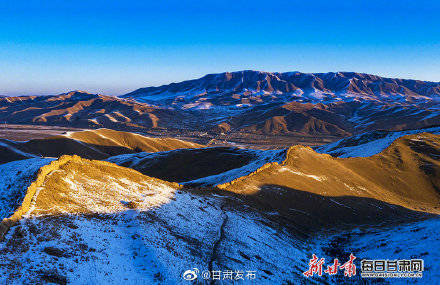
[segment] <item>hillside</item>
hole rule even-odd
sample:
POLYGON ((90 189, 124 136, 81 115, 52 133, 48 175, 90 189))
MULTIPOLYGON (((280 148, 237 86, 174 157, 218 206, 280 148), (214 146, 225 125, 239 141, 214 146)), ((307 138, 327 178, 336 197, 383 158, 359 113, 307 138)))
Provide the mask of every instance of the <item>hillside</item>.
POLYGON ((66 154, 73 155, 80 155, 81 157, 93 159, 104 159, 115 155, 140 152, 150 152, 165 151, 182 148, 193 148, 202 147, 202 145, 177 139, 169 138, 155 138, 147 137, 133 133, 123 132, 107 129, 92 130, 76 132, 69 132, 63 135, 52 136, 42 139, 35 139, 23 142, 16 142, 8 140, 0 139, 0 163, 32 157, 59 157, 66 154))
MULTIPOLYGON (((440 261, 434 250, 440 245, 434 235, 440 210, 439 172, 440 136, 427 133, 402 136, 380 153, 369 157, 337 158, 318 153, 307 147, 293 146, 286 151, 248 150, 233 148, 199 148, 150 153, 125 154, 109 158, 123 167, 110 162, 84 159, 77 156, 63 156, 57 159, 32 158, 0 165, 1 175, 0 207, 2 216, 0 250, 0 282, 73 284, 96 283, 117 284, 160 283, 187 284, 182 275, 186 270, 196 268, 200 279, 202 272, 230 268, 255 271, 261 283, 276 284, 301 282, 312 252, 329 260, 335 257, 345 260, 352 251, 359 259, 378 257, 378 251, 391 254, 395 251, 424 257, 430 266, 426 268, 424 280, 433 280, 438 273, 440 261), (177 181, 187 181, 183 185, 144 175, 136 170, 122 166, 132 167, 146 173, 177 181), (425 246, 421 247, 417 241, 422 239, 425 246)), ((337 283, 336 279, 327 275, 313 279, 318 283, 337 283)), ((80 139, 85 133, 69 135, 80 139)), ((130 146, 131 140, 118 140, 130 146)), ((109 134, 104 129, 101 135, 109 134)))
POLYGON ((402 206, 409 209, 440 214, 440 181, 438 177, 440 164, 438 160, 440 141, 440 136, 427 133, 422 133, 415 135, 410 135, 399 138, 379 154, 369 157, 335 158, 325 154, 318 154, 310 148, 302 146, 294 146, 288 149, 286 160, 281 164, 276 163, 269 165, 255 173, 218 186, 223 189, 237 193, 254 196, 262 200, 273 200, 273 193, 282 191, 285 199, 268 202, 269 204, 274 203, 273 207, 282 208, 287 211, 292 208, 305 212, 313 211, 314 205, 310 202, 304 203, 297 196, 304 192, 333 197, 338 197, 336 203, 346 203, 354 197, 362 197, 382 201, 390 204, 402 206))
POLYGON ((13 213, 21 204, 25 194, 25 190, 36 178, 40 168, 50 163, 53 159, 39 158, 33 158, 24 160, 11 162, 7 164, 0 165, 0 172, 2 175, 0 187, 0 221, 12 215, 13 213))
POLYGON ((380 153, 389 146, 397 139, 406 135, 416 134, 425 132, 433 134, 440 134, 440 127, 435 127, 431 128, 419 129, 392 132, 390 131, 375 131, 364 133, 350 137, 331 143, 313 148, 320 153, 326 153, 336 157, 368 157, 380 153))
POLYGON ((285 280, 299 280, 301 273, 288 270, 300 261, 305 261, 305 243, 287 230, 274 233, 275 224, 258 212, 248 213, 244 207, 235 203, 228 196, 182 191, 178 185, 145 176, 135 171, 106 162, 85 160, 78 157, 64 156, 40 171, 36 184, 29 188, 21 208, 15 212, 12 221, 6 222, 9 230, 0 245, 0 282, 29 283, 83 284, 88 282, 109 284, 168 283, 187 282, 180 277, 186 269, 214 270, 240 263, 243 269, 252 267, 259 272, 259 277, 271 282, 281 282, 285 280), (271 248, 266 242, 270 239, 272 245, 288 249, 291 254, 266 255, 271 248), (225 255, 225 249, 239 241, 241 245, 225 255), (244 233, 250 238, 246 241, 242 239, 244 233), (256 217, 267 224, 259 224, 256 217), (280 271, 289 273, 281 276, 280 271), (21 223, 13 222, 20 218, 21 223))
POLYGON ((227 147, 213 147, 209 148, 181 149, 166 152, 126 154, 111 157, 106 160, 115 163, 121 166, 133 168, 143 174, 187 185, 198 186, 214 186, 218 184, 225 183, 253 172, 267 163, 276 162, 281 162, 285 156, 285 150, 259 150, 243 149, 227 147))
POLYGON ((176 116, 175 112, 169 110, 115 97, 98 94, 92 94, 81 91, 74 91, 70 92, 51 96, 32 96, 4 97, 0 98, 0 121, 15 124, 30 124, 84 128, 109 128, 123 130, 135 130, 169 126, 168 125, 169 120, 176 116))
MULTIPOLYGON (((279 201, 282 207, 290 207, 300 203, 302 208, 313 205, 294 201, 298 198, 289 197, 303 192, 336 197, 349 196, 373 199, 419 211, 439 213, 440 209, 439 182, 437 178, 439 171, 438 153, 440 136, 422 131, 438 132, 437 128, 404 132, 369 134, 369 133, 317 148, 318 152, 303 146, 292 146, 285 151, 261 150, 250 150, 230 148, 220 148, 177 150, 167 152, 128 154, 111 157, 107 160, 122 166, 133 168, 148 175, 188 185, 207 186, 214 186, 243 195, 270 197, 281 189, 288 199, 279 201), (340 154, 345 159, 328 156, 327 152, 333 155, 340 154), (187 165, 182 169, 181 165, 187 165)), ((306 212, 313 210, 306 207, 306 212)))

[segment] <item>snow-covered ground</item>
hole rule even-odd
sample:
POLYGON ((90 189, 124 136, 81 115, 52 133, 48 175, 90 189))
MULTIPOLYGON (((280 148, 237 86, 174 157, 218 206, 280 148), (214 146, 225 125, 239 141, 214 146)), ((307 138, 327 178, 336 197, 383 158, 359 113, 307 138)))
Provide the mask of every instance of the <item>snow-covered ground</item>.
POLYGON ((432 128, 420 129, 412 130, 391 132, 385 131, 378 131, 365 133, 344 139, 328 144, 317 147, 314 150, 320 153, 325 153, 337 156, 342 158, 351 157, 367 157, 379 153, 391 145, 393 141, 403 136, 425 132, 436 134, 440 134, 440 127, 434 127, 432 128))
POLYGON ((230 170, 219 174, 206 177, 198 179, 183 183, 184 184, 195 184, 205 186, 214 186, 225 183, 229 182, 240 177, 245 176, 255 171, 266 163, 275 162, 281 163, 285 158, 286 153, 285 150, 260 150, 240 149, 241 152, 246 153, 251 153, 254 157, 250 162, 245 165, 241 167, 230 170))
MULTIPOLYGON (((395 226, 387 225, 383 225, 372 227, 361 227, 348 231, 334 233, 330 232, 325 232, 316 237, 316 241, 321 243, 320 251, 315 254, 319 257, 324 257, 327 265, 331 264, 334 258, 338 258, 341 261, 348 258, 351 252, 356 256, 357 275, 352 278, 353 283, 367 282, 368 279, 371 283, 398 284, 437 284, 440 279, 440 257, 438 250, 440 247, 440 238, 438 234, 438 229, 440 225, 440 218, 432 218, 427 220, 402 224, 395 226), (381 278, 361 279, 360 276, 361 270, 360 261, 364 259, 369 260, 382 260, 423 259, 425 268, 422 279, 414 278, 389 278, 385 279, 381 278), (335 252, 339 252, 340 256, 335 255, 335 252)), ((347 280, 339 277, 339 279, 329 277, 328 280, 334 283, 341 283, 341 280, 347 280)))
MULTIPOLYGON (((225 272, 233 272, 233 279, 242 271, 244 280, 235 282, 239 284, 315 284, 402 283, 436 284, 440 277, 440 239, 437 234, 440 223, 438 218, 397 225, 362 226, 347 231, 328 228, 322 233, 305 233, 306 229, 291 230, 289 222, 275 208, 269 212, 257 208, 236 196, 222 195, 207 191, 202 193, 178 188, 146 177, 140 181, 131 181, 130 176, 114 178, 103 175, 101 180, 91 179, 78 168, 72 171, 67 168, 50 173, 48 179, 60 178, 64 186, 59 197, 51 194, 55 200, 66 204, 38 203, 50 184, 43 185, 27 216, 11 228, 0 245, 0 284, 193 284, 183 279, 184 271, 193 270, 197 275, 196 281, 210 283, 203 278, 212 277, 213 271, 221 272, 221 284, 234 284, 232 280, 224 279, 225 272), (423 279, 363 279, 359 277, 361 259, 407 259, 424 258, 425 268, 423 279), (335 276, 324 275, 305 279, 303 275, 313 254, 325 259, 327 266, 336 258, 344 263, 351 252, 356 256, 357 275, 350 278, 344 276, 342 270, 335 276), (249 272, 255 273, 255 279, 249 279, 249 272)), ((0 218, 8 217, 20 201, 39 168, 53 159, 34 158, 0 165, 0 218)), ((254 157, 247 165, 218 174, 187 182, 205 185, 216 185, 249 174, 268 162, 281 162, 285 157, 285 151, 238 150, 254 157)), ((354 145, 343 148, 338 144, 319 147, 329 151, 345 150, 346 156, 373 154, 387 147, 395 138, 416 132, 379 133, 375 136, 360 135, 351 141, 354 145)), ((129 161, 134 166, 146 159, 158 159, 170 152, 129 154, 113 157, 108 160, 120 164, 129 161)), ((292 175, 305 175, 315 180, 324 178, 294 171, 292 175)), ((440 127, 418 131, 440 133, 440 127)), ((97 169, 106 171, 101 164, 97 169)))
POLYGON ((53 159, 45 158, 32 158, 23 160, 15 161, 0 165, 0 220, 10 216, 21 203, 27 188, 34 180, 39 169, 43 166, 50 163, 53 159))
MULTIPOLYGON (((295 237, 287 231, 279 228, 280 224, 274 225, 261 214, 244 206, 229 207, 228 200, 233 198, 211 194, 201 195, 178 190, 170 202, 159 207, 146 210, 133 209, 111 214, 105 214, 46 216, 31 216, 12 227, 5 238, 5 242, 0 243, 0 283, 31 284, 46 282, 77 284, 189 284, 182 276, 185 271, 196 268, 198 273, 198 281, 204 281, 202 274, 214 270, 243 271, 245 280, 242 284, 280 284, 286 281, 300 281, 302 269, 307 265, 307 250, 311 247, 310 243, 295 237), (249 271, 256 273, 255 280, 245 276, 249 271)), ((225 279, 224 284, 233 283, 225 279)))

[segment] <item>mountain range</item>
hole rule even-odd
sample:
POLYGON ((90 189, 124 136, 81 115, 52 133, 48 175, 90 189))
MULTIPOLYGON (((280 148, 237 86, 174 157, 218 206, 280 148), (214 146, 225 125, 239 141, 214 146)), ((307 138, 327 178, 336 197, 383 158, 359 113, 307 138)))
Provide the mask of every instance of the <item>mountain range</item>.
POLYGON ((318 143, 334 141, 340 138, 368 131, 381 130, 396 131, 434 126, 440 123, 439 99, 440 93, 440 83, 411 80, 386 78, 367 74, 348 72, 310 74, 297 72, 273 73, 248 70, 244 71, 207 75, 199 79, 192 80, 155 87, 142 88, 118 97, 108 96, 77 91, 51 96, 0 97, 0 121, 5 123, 62 126, 85 128, 108 128, 132 131, 159 131, 163 133, 177 132, 199 137, 203 134, 211 138, 235 140, 239 142, 270 137, 287 137, 288 144, 300 139, 312 138, 318 143))
POLYGON ((149 87, 136 90, 121 97, 180 110, 198 110, 209 118, 208 120, 219 132, 239 131, 268 134, 296 134, 346 136, 350 134, 377 129, 397 130, 422 127, 438 124, 438 112, 440 89, 440 83, 411 80, 386 78, 374 75, 349 72, 307 74, 298 72, 274 73, 246 70, 245 71, 207 75, 201 78, 157 87, 149 87))
POLYGON ((440 118, 439 105, 440 83, 411 80, 386 78, 367 74, 348 72, 310 74, 297 72, 273 73, 247 70, 245 71, 207 75, 199 79, 192 80, 155 87, 142 88, 118 97, 108 96, 77 91, 51 96, 0 97, 0 121, 5 123, 62 126, 85 128, 109 128, 121 130, 139 131, 158 130, 165 132, 176 131, 186 133, 199 132, 194 137, 207 132, 210 137, 245 137, 254 138, 272 136, 283 136, 292 138, 307 137, 331 141, 354 134, 381 129, 395 131, 439 125, 440 118))
POLYGON ((155 87, 140 88, 121 97, 136 98, 141 101, 159 103, 165 105, 174 105, 184 108, 194 108, 205 109, 211 106, 227 106, 256 105, 279 100, 284 101, 292 101, 316 103, 328 103, 340 101, 373 101, 394 103, 433 102, 438 102, 440 94, 440 83, 412 80, 387 78, 369 74, 349 72, 309 73, 293 72, 277 73, 246 70, 237 72, 228 72, 217 74, 209 74, 199 79, 191 80, 155 87), (199 102, 194 102, 195 97, 201 99, 199 102), (235 94, 234 98, 226 96, 235 94))

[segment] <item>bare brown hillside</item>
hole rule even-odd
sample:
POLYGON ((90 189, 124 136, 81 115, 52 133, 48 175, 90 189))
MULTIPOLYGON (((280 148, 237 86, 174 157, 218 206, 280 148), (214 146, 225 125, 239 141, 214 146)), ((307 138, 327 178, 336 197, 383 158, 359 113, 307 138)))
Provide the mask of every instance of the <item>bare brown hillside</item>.
POLYGON ((155 138, 147 137, 133 133, 123 132, 107 129, 99 129, 94 130, 75 132, 69 132, 64 135, 53 136, 42 139, 35 139, 24 142, 17 142, 0 139, 0 163, 37 156, 48 157, 58 157, 64 155, 78 155, 85 158, 94 159, 104 159, 115 155, 140 152, 150 152, 165 151, 183 148, 193 148, 202 147, 202 145, 190 142, 172 138, 155 138))
POLYGON ((98 94, 92 94, 81 91, 74 91, 70 92, 51 96, 34 96, 0 97, 0 121, 16 124, 30 124, 52 126, 77 127, 82 128, 98 128, 103 127, 128 130, 129 129, 139 129, 163 127, 168 126, 169 121, 176 116, 175 112, 161 108, 115 97, 98 94))
POLYGON ((120 147, 129 149, 135 151, 153 152, 164 151, 183 148, 191 148, 204 147, 199 144, 172 138, 154 138, 142 136, 135 133, 123 132, 107 129, 97 129, 88 131, 68 133, 68 134, 64 136, 91 145, 104 149, 107 147, 120 147))
MULTIPOLYGON (((283 196, 273 207, 286 209, 290 207, 301 205, 293 198, 298 191, 330 197, 363 197, 405 207, 409 209, 440 214, 440 182, 439 178, 440 168, 440 163, 438 159, 440 154, 440 136, 427 133, 422 134, 406 136, 397 140, 389 147, 379 154, 364 158, 334 158, 329 155, 317 153, 310 148, 301 146, 294 146, 289 149, 286 160, 281 164, 276 163, 268 164, 255 173, 235 180, 230 183, 219 185, 220 188, 237 193, 257 196, 264 200, 267 196, 266 192, 277 193, 283 196)), ((320 210, 317 203, 304 203, 302 209, 308 212, 320 210)), ((346 202, 348 208, 350 203, 346 202)))

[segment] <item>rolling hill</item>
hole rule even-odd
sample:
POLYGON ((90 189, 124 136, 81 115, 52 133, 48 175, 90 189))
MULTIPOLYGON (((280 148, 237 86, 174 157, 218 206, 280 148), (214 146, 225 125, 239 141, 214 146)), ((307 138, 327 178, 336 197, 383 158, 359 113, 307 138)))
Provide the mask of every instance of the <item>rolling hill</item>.
POLYGON ((0 163, 32 157, 59 157, 66 154, 75 155, 80 155, 81 157, 93 159, 104 159, 116 155, 129 153, 166 151, 181 148, 193 148, 202 147, 202 145, 177 139, 169 138, 155 138, 147 137, 134 133, 123 132, 107 129, 92 130, 76 132, 69 132, 64 135, 53 136, 42 139, 35 139, 23 142, 17 142, 8 140, 0 139, 0 163))
MULTIPOLYGON (((90 282, 111 284, 164 283, 184 284, 182 276, 186 270, 195 270, 200 279, 202 272, 230 268, 246 271, 252 268, 263 283, 301 282, 311 252, 330 258, 336 256, 342 259, 348 257, 347 250, 362 248, 358 255, 375 254, 377 242, 386 237, 390 243, 380 245, 380 251, 390 251, 403 245, 392 229, 380 227, 373 231, 366 225, 380 222, 400 228, 400 232, 412 240, 426 236, 438 226, 438 221, 429 215, 372 199, 354 196, 350 199, 303 192, 288 195, 282 187, 274 188, 271 195, 260 201, 261 196, 235 194, 208 188, 198 190, 143 175, 137 171, 107 162, 85 159, 75 156, 64 156, 56 160, 32 159, 23 161, 28 167, 21 165, 20 170, 33 181, 11 173, 7 181, 18 186, 14 195, 18 201, 22 201, 12 214, 1 222, 2 240, 0 244, 0 282, 29 283, 81 284, 90 282), (278 203, 274 203, 278 198, 296 214, 295 219, 278 203), (311 207, 305 212, 304 205, 311 207), (334 228, 336 218, 339 226, 334 228)), ((415 244, 402 250, 420 254, 435 264, 438 257, 432 252, 415 244)), ((438 265, 426 269, 427 280, 434 278, 438 265)), ((334 283, 330 276, 316 277, 317 282, 334 283)), ((435 248, 439 242, 431 236, 425 243, 435 248)), ((0 167, 9 171, 19 162, 11 162, 0 167)), ((6 187, 1 194, 8 195, 11 188, 6 187)))
POLYGON ((82 91, 73 91, 71 92, 50 96, 32 96, 4 97, 0 98, 0 122, 4 122, 16 124, 31 124, 55 126, 63 126, 85 128, 109 128, 123 130, 136 130, 161 127, 167 127, 169 121, 178 115, 174 111, 115 97, 98 94, 92 94, 82 91))
POLYGON ((271 193, 283 191, 286 200, 272 201, 287 209, 299 207, 301 211, 310 212, 314 208, 313 204, 300 204, 294 196, 299 190, 326 196, 347 197, 353 196, 373 199, 415 210, 440 214, 440 199, 438 174, 440 170, 439 153, 440 136, 427 133, 420 134, 404 136, 396 140, 384 150, 378 154, 368 157, 336 158, 326 154, 320 154, 307 147, 301 146, 294 146, 288 149, 286 160, 282 163, 273 163, 265 166, 252 174, 248 175, 218 186, 218 187, 235 193, 261 195, 261 199, 271 199, 271 193))
POLYGON ((403 136, 417 134, 425 132, 433 134, 440 134, 440 128, 437 127, 429 128, 401 131, 375 131, 363 133, 358 135, 346 138, 335 142, 313 148, 318 152, 330 154, 335 157, 339 157, 343 158, 348 157, 368 157, 380 153, 389 146, 397 139, 403 136))
POLYGON ((148 153, 142 152, 134 154, 126 154, 114 156, 107 159, 107 161, 115 163, 121 166, 133 168, 143 174, 187 185, 208 187, 227 182, 253 172, 267 163, 276 162, 281 162, 284 158, 286 150, 260 150, 244 149, 228 147, 211 147, 209 148, 179 149, 164 152, 148 153))
MULTIPOLYGON (((373 199, 419 211, 439 213, 440 209, 440 186, 437 177, 439 172, 438 151, 440 139, 437 128, 402 132, 384 132, 368 133, 316 148, 317 152, 311 148, 299 145, 290 147, 286 150, 252 150, 232 148, 206 148, 174 150, 165 152, 126 154, 108 158, 108 160, 122 166, 133 168, 145 174, 191 186, 215 187, 243 195, 257 196, 266 189, 270 195, 283 189, 287 194, 301 191, 330 196, 352 196, 373 199), (333 157, 328 154, 347 158, 333 157)), ((278 201, 289 208, 291 202, 296 204, 296 198, 278 201)))

